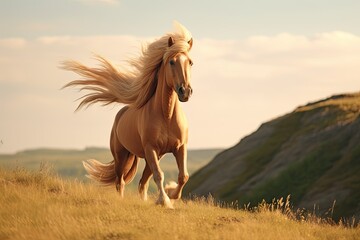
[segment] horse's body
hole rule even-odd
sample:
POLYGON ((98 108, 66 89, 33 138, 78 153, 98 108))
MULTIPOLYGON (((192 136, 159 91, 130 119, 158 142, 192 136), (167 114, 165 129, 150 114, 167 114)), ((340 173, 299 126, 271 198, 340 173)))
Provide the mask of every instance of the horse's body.
POLYGON ((123 197, 125 184, 131 182, 137 170, 138 158, 143 158, 147 161, 139 185, 139 192, 142 199, 147 200, 148 179, 153 176, 159 190, 159 197, 157 202, 172 209, 171 199, 179 199, 183 188, 189 177, 187 169, 187 151, 188 127, 186 118, 181 108, 179 101, 187 101, 192 93, 190 82, 190 67, 192 63, 188 53, 192 46, 192 40, 188 31, 183 26, 179 25, 180 33, 170 34, 149 45, 148 49, 143 51, 143 55, 140 62, 132 62, 139 72, 125 74, 118 72, 111 64, 101 57, 103 69, 92 69, 75 62, 65 62, 64 69, 75 71, 86 78, 70 82, 67 86, 78 85, 93 92, 85 96, 79 107, 101 101, 107 103, 117 102, 128 104, 119 111, 115 119, 110 138, 110 146, 114 161, 103 165, 94 159, 83 163, 90 177, 106 185, 114 184, 123 197), (164 175, 159 164, 161 157, 167 153, 174 153, 179 170, 178 183, 165 189, 163 185, 164 175), (138 91, 133 93, 134 89, 138 91))

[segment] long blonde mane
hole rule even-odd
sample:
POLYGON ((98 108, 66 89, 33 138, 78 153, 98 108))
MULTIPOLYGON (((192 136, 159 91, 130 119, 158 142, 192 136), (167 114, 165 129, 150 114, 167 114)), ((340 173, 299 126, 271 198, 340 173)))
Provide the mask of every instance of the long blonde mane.
POLYGON ((188 43, 192 38, 191 33, 183 26, 179 23, 175 22, 176 31, 173 33, 169 33, 157 40, 143 47, 140 58, 128 60, 131 67, 125 71, 120 71, 107 60, 100 56, 95 56, 101 65, 97 68, 90 68, 75 61, 67 61, 63 63, 62 68, 75 72, 84 78, 72 81, 63 87, 76 86, 81 86, 81 90, 87 90, 90 92, 83 96, 78 108, 100 102, 106 105, 117 102, 118 103, 134 105, 139 109, 146 104, 155 92, 157 84, 157 74, 163 61, 167 62, 169 58, 181 52, 186 54, 190 49, 192 45, 188 43), (175 43, 170 47, 168 47, 168 41, 171 36, 175 43))

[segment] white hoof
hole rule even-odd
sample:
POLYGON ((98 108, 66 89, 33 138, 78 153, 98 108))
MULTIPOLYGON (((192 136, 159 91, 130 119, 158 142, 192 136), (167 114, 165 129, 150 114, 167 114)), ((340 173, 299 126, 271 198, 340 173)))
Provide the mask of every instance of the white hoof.
POLYGON ((168 199, 170 198, 166 196, 165 198, 161 198, 160 196, 156 202, 156 204, 161 205, 169 209, 174 209, 173 205, 170 199, 168 199))
POLYGON ((140 196, 141 200, 146 201, 148 200, 148 197, 146 193, 140 193, 140 196))

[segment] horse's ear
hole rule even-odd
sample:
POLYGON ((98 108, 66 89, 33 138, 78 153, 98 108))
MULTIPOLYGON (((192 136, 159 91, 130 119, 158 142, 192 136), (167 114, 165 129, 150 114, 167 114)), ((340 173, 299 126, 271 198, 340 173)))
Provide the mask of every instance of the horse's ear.
POLYGON ((168 42, 168 47, 171 47, 175 42, 173 38, 174 37, 169 37, 168 42))
POLYGON ((189 49, 191 49, 193 44, 193 38, 191 38, 188 42, 188 43, 190 47, 189 49))

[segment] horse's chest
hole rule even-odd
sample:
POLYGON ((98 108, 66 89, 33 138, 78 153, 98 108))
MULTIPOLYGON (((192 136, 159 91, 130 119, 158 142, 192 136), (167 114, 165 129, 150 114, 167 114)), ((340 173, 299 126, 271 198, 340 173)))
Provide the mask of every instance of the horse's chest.
POLYGON ((172 152, 182 145, 186 144, 187 138, 187 123, 185 115, 178 109, 172 114, 171 119, 166 118, 162 113, 153 109, 147 108, 143 108, 137 116, 136 120, 136 129, 138 133, 138 136, 141 140, 141 145, 143 149, 149 147, 154 148, 159 154, 162 153, 172 152))
POLYGON ((187 135, 187 128, 183 125, 176 123, 168 123, 166 124, 162 123, 164 124, 159 124, 157 129, 156 132, 153 137, 155 137, 156 145, 164 152, 168 152, 186 143, 187 135))

